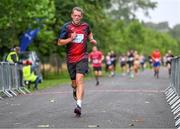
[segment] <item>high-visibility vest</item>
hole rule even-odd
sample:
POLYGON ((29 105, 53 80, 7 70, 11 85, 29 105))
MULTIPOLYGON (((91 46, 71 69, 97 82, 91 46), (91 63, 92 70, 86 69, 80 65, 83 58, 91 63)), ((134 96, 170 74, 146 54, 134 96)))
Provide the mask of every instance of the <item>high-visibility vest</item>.
POLYGON ((35 81, 37 77, 34 73, 35 72, 31 72, 31 65, 26 65, 28 66, 23 66, 23 79, 26 81, 36 82, 35 81))
POLYGON ((11 57, 12 55, 16 55, 16 61, 19 61, 19 58, 16 52, 14 50, 12 53, 11 51, 8 55, 6 60, 11 63, 15 63, 11 57))

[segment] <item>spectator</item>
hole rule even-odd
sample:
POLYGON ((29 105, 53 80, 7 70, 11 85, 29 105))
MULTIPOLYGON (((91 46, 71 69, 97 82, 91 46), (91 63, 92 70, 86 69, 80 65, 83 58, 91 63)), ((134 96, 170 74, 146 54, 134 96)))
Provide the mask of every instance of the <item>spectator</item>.
POLYGON ((28 83, 28 88, 30 88, 30 83, 34 83, 34 89, 37 90, 38 89, 38 85, 41 81, 40 77, 39 77, 36 75, 35 74, 33 71, 33 67, 31 66, 32 64, 32 62, 27 60, 28 61, 24 61, 23 64, 23 80, 28 83))

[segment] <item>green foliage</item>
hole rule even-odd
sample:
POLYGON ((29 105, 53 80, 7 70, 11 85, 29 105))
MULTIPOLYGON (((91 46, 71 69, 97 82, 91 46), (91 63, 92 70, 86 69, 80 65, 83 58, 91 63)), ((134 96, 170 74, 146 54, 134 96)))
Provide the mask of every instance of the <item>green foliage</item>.
MULTIPOLYGON (((0 2, 0 48, 5 52, 10 48, 15 45, 19 44, 20 35, 28 29, 33 28, 31 29, 40 27, 41 29, 37 37, 28 49, 37 51, 41 56, 45 56, 47 57, 53 53, 57 53, 61 57, 65 57, 65 46, 61 47, 56 45, 57 40, 59 35, 60 29, 64 23, 71 20, 70 16, 72 7, 79 6, 84 9, 84 21, 90 24, 94 37, 98 43, 98 47, 105 53, 112 49, 118 53, 123 53, 130 49, 134 49, 144 53, 148 55, 153 49, 158 48, 164 53, 169 49, 173 50, 178 54, 180 46, 179 31, 179 26, 175 27, 170 33, 176 40, 173 39, 169 34, 165 33, 158 32, 154 30, 147 28, 143 25, 137 20, 135 20, 135 13, 138 9, 142 9, 148 15, 148 9, 152 9, 155 8, 157 3, 149 0, 84 0, 73 0, 69 1, 59 0, 5 0, 0 2), (113 8, 115 4, 118 8, 113 8)), ((91 45, 88 45, 88 51, 91 51, 91 45)))
POLYGON ((177 47, 172 49, 172 50, 176 50, 176 53, 180 54, 180 24, 179 24, 175 26, 174 27, 174 28, 170 30, 169 34, 177 40, 178 46, 177 47))
POLYGON ((162 53, 165 53, 170 49, 177 53, 175 48, 177 48, 177 42, 171 36, 166 33, 158 32, 152 29, 147 28, 145 27, 140 23, 136 20, 131 21, 128 25, 122 21, 116 20, 118 21, 115 21, 111 31, 108 38, 112 41, 105 45, 108 50, 111 49, 115 50, 118 53, 124 53, 128 50, 133 49, 145 54, 148 55, 155 49, 158 48, 160 49, 162 53))
POLYGON ((55 19, 54 20, 55 13, 54 0, 9 0, 5 0, 0 2, 0 9, 1 7, 0 14, 0 44, 4 47, 10 48, 15 45, 19 45, 19 41, 20 35, 28 29, 31 29, 36 28, 42 26, 40 25, 48 26, 54 23, 55 19))
POLYGON ((175 26, 174 27, 170 32, 170 33, 173 37, 177 39, 180 38, 180 24, 179 24, 175 26))

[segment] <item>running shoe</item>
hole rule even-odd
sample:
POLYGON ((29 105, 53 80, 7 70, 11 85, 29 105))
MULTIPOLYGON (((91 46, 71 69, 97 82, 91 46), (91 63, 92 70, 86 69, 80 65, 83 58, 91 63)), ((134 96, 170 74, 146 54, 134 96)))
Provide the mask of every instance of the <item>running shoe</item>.
POLYGON ((99 81, 97 81, 96 84, 97 87, 99 85, 99 81))
POLYGON ((81 106, 80 108, 77 104, 77 106, 74 110, 74 113, 77 115, 75 116, 79 116, 80 118, 81 114, 81 106))

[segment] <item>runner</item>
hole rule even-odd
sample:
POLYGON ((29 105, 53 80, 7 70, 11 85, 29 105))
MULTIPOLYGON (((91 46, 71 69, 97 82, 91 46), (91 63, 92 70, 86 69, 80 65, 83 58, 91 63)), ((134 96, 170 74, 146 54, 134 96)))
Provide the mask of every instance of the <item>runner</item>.
POLYGON ((140 56, 140 67, 143 72, 145 67, 145 62, 146 60, 144 55, 142 53, 140 56))
POLYGON ((84 94, 84 84, 83 80, 84 76, 88 71, 88 60, 87 45, 87 41, 88 37, 89 39, 92 44, 96 44, 96 40, 93 39, 93 35, 88 24, 84 22, 81 22, 81 21, 83 17, 83 10, 79 7, 74 7, 72 10, 71 15, 72 21, 67 23, 61 28, 60 35, 58 42, 58 45, 66 45, 67 59, 67 66, 70 77, 72 81, 73 94, 74 98, 76 101, 76 106, 74 110, 74 113, 78 116, 82 115, 81 114, 82 102, 84 94))
POLYGON ((112 77, 113 75, 113 70, 112 72, 113 68, 112 62, 110 57, 111 53, 109 51, 108 54, 106 56, 105 60, 107 72, 109 77, 112 77))
POLYGON ((126 58, 125 54, 122 54, 119 58, 120 65, 122 73, 122 76, 125 76, 126 74, 126 66, 127 58, 126 60, 127 56, 126 58))
POLYGON ((137 76, 139 68, 140 62, 140 57, 137 51, 135 51, 134 54, 134 76, 137 76))
POLYGON ((101 51, 98 50, 96 46, 94 46, 91 53, 89 55, 89 61, 92 62, 92 66, 94 71, 96 82, 96 86, 98 86, 100 82, 99 81, 99 77, 102 76, 102 62, 104 58, 104 57, 101 51))
POLYGON ((154 77, 159 78, 160 65, 161 57, 160 51, 157 49, 154 51, 153 51, 151 56, 153 61, 154 75, 154 77))
POLYGON ((169 50, 166 57, 166 65, 168 69, 168 72, 170 78, 171 72, 171 68, 172 60, 174 56, 171 51, 172 50, 169 50))
POLYGON ((134 78, 133 70, 134 62, 134 52, 135 51, 131 50, 127 53, 128 59, 127 63, 128 65, 128 72, 130 76, 130 78, 134 78))
POLYGON ((149 68, 152 69, 153 65, 153 61, 151 55, 149 55, 148 58, 149 68))
POLYGON ((112 66, 112 76, 115 76, 116 68, 116 63, 117 57, 114 51, 112 50, 109 52, 111 53, 110 56, 113 68, 112 66))

